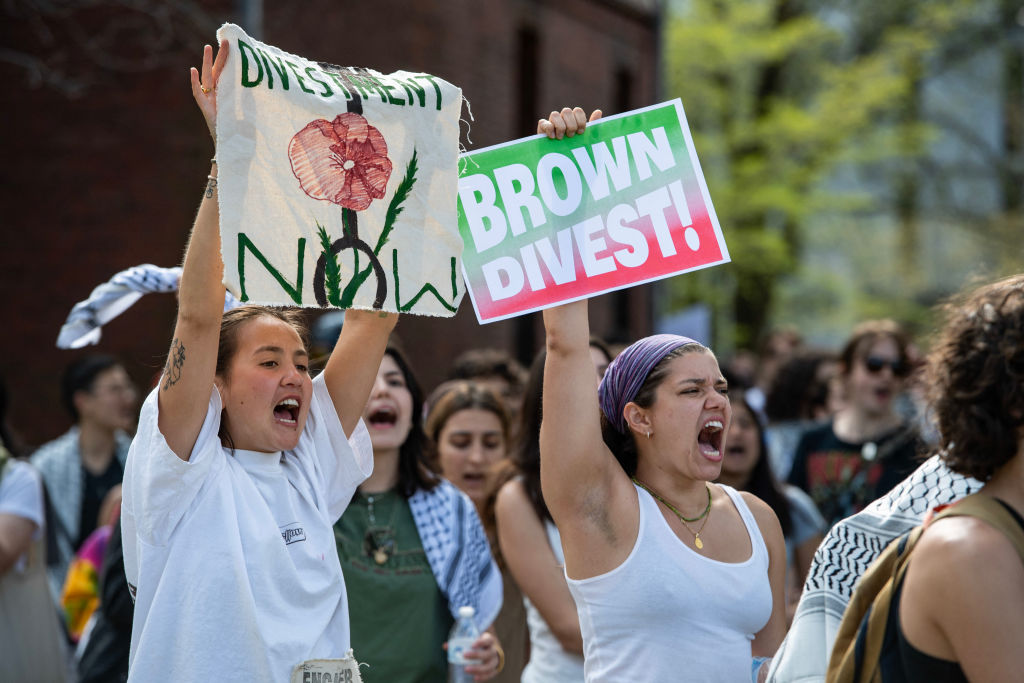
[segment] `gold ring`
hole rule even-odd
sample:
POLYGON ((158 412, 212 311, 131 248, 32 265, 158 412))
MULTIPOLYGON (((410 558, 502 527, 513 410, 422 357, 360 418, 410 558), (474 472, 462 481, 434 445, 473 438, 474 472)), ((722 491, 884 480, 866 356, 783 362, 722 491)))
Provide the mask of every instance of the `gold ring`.
POLYGON ((213 90, 215 89, 213 88, 208 88, 204 86, 201 86, 201 91, 205 94, 207 94, 213 90))

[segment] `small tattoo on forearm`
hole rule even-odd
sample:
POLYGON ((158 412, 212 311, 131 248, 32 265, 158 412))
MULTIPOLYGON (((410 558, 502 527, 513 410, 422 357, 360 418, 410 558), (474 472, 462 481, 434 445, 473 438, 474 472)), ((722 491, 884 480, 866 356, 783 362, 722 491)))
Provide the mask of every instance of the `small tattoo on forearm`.
POLYGON ((164 380, 163 390, 167 390, 174 385, 180 380, 182 369, 185 359, 185 347, 176 337, 173 341, 164 370, 165 382, 164 380))
POLYGON ((215 191, 218 185, 217 179, 211 176, 212 177, 208 177, 208 183, 206 187, 205 196, 207 198, 212 198, 215 191))

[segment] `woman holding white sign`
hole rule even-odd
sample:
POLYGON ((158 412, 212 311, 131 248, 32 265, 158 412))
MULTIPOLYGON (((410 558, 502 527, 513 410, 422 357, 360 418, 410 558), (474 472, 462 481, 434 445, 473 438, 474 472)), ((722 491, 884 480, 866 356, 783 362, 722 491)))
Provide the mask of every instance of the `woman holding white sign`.
MULTIPOLYGON (((761 658, 773 654, 785 634, 785 545, 779 522, 769 507, 754 496, 712 483, 720 474, 725 435, 732 415, 726 385, 713 352, 695 341, 674 335, 658 335, 635 342, 611 363, 598 389, 593 380, 586 299, 544 310, 547 355, 541 434, 541 475, 545 499, 561 535, 567 579, 578 608, 583 638, 586 680, 665 680, 738 681, 767 672, 761 658)), ((584 132, 588 121, 583 110, 566 108, 539 122, 537 132, 558 139, 584 132)))
MULTIPOLYGON (((122 519, 126 576, 136 601, 130 660, 130 680, 230 680, 285 681, 316 671, 332 680, 360 680, 351 655, 346 593, 331 529, 357 487, 372 471, 372 452, 360 417, 397 315, 349 310, 335 350, 321 375, 311 381, 306 346, 294 312, 249 305, 224 313, 216 166, 213 162, 185 256, 174 339, 159 385, 145 401, 125 471, 122 519)), ((229 55, 225 40, 214 62, 212 47, 204 48, 202 71, 191 70, 192 91, 212 134, 215 130, 217 81, 229 55)))

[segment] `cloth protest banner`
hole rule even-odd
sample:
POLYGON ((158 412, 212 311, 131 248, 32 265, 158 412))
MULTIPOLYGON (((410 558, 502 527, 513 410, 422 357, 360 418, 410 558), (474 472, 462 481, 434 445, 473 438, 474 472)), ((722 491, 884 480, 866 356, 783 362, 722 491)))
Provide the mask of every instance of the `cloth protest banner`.
POLYGON ((329 66, 298 57, 251 38, 238 25, 224 24, 217 37, 228 41, 230 52, 217 86, 217 150, 220 220, 225 287, 243 302, 282 305, 370 308, 450 317, 456 311, 464 290, 458 265, 462 250, 455 214, 462 90, 430 74, 399 71, 386 76, 371 69, 329 66))
POLYGON ((729 261, 728 250, 696 155, 681 103, 679 99, 592 122, 583 135, 554 140, 538 135, 474 151, 462 157, 458 196, 459 229, 464 242, 463 269, 467 288, 480 323, 491 322, 729 261))

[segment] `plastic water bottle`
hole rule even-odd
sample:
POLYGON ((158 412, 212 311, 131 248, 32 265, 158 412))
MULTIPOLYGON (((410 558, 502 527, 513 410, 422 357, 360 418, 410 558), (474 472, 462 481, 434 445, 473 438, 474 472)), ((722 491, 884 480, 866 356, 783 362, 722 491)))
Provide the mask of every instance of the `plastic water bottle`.
POLYGON ((464 655, 471 650, 480 633, 474 621, 475 609, 471 606, 463 606, 458 609, 458 618, 449 635, 447 652, 449 665, 448 683, 470 683, 474 680, 471 674, 466 673, 465 668, 467 664, 476 663, 477 660, 466 659, 464 655))

